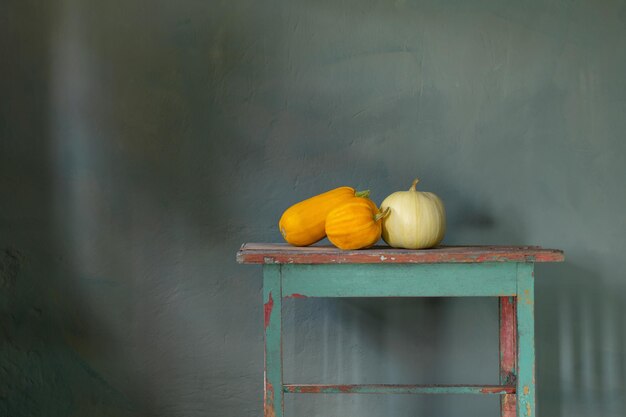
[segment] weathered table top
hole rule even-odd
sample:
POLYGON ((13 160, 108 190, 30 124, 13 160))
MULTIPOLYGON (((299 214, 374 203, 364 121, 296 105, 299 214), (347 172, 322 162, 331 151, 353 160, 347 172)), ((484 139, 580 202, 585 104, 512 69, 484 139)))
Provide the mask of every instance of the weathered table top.
POLYGON ((244 243, 237 253, 237 262, 244 264, 378 264, 401 263, 421 264, 430 263, 473 263, 496 262, 560 262, 564 260, 563 251, 556 249, 545 249, 538 246, 440 246, 432 249, 420 250, 397 249, 386 246, 376 246, 368 249, 356 250, 341 250, 329 245, 321 246, 297 247, 280 243, 244 243))

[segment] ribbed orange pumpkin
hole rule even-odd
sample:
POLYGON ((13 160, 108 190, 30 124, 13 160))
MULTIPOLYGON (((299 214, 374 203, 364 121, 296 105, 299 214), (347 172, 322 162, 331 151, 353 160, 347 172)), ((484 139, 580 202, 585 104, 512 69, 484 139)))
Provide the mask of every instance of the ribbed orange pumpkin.
POLYGON ((355 199, 342 205, 331 211, 326 218, 326 233, 329 240, 337 247, 345 250, 366 248, 372 246, 380 239, 382 230, 382 218, 388 214, 389 210, 382 212, 379 211, 375 204, 363 200, 355 199))
POLYGON ((288 208, 281 217, 279 223, 279 229, 284 239, 289 243, 296 246, 305 246, 310 245, 324 238, 325 236, 325 223, 327 215, 330 211, 347 202, 358 197, 359 200, 368 200, 369 191, 356 192, 354 188, 348 187, 340 187, 302 201, 288 208))

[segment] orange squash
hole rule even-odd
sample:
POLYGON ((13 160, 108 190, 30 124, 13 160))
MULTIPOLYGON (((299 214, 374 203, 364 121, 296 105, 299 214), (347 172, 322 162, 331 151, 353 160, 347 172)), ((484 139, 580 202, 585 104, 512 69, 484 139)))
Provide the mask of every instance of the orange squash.
POLYGON ((284 212, 279 221, 279 229, 286 242, 296 246, 308 246, 324 238, 325 236, 325 223, 327 215, 330 211, 347 202, 358 197, 365 197, 358 200, 368 200, 369 191, 356 192, 354 188, 348 187, 340 187, 302 201, 290 207, 284 212))
POLYGON ((338 248, 346 250, 351 249, 360 249, 369 247, 373 245, 380 239, 382 231, 382 218, 389 214, 389 210, 382 212, 371 202, 355 199, 338 207, 330 212, 327 217, 325 230, 328 238, 338 248))

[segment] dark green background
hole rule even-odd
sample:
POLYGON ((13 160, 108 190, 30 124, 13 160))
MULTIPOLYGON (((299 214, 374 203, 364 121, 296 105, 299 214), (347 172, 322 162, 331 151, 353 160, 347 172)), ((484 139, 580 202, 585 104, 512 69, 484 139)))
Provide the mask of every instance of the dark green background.
MULTIPOLYGON (((295 201, 340 185, 370 188, 376 202, 420 176, 422 189, 438 193, 447 205, 449 226, 445 244, 537 244, 566 250, 566 264, 537 266, 537 379, 540 416, 621 416, 626 406, 626 4, 622 1, 359 1, 299 0, 161 1, 7 0, 0 5, 0 416, 259 416, 262 412, 262 344, 261 269, 234 263, 235 251, 243 241, 280 241, 276 225, 281 212, 295 201)), ((292 382, 397 383, 495 383, 497 379, 497 309, 494 299, 364 300, 301 300, 287 303, 286 377, 292 382)), ((287 403, 287 411, 303 416, 496 416, 497 398, 449 397, 307 396, 287 403)))

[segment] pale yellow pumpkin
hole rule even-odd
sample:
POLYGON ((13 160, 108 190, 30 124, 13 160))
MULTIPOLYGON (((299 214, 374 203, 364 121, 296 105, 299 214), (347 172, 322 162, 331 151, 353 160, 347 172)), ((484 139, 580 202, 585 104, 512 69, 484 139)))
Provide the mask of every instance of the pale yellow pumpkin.
POLYGON ((396 192, 387 197, 381 204, 381 210, 390 209, 389 215, 383 219, 382 230, 382 237, 390 246, 398 248, 417 249, 431 248, 439 244, 443 239, 446 229, 445 209, 443 203, 435 194, 428 192, 418 192, 415 187, 420 180, 416 179, 409 190, 396 192))

